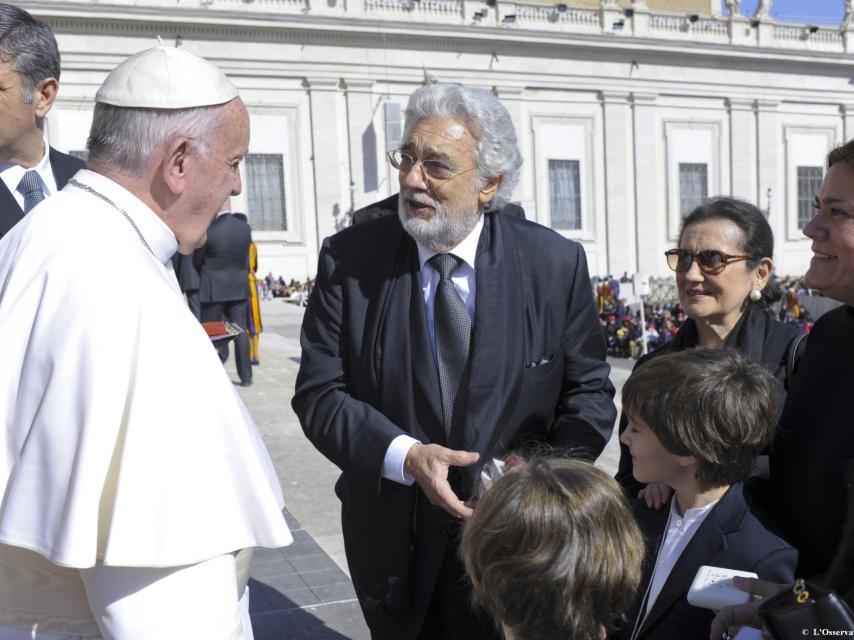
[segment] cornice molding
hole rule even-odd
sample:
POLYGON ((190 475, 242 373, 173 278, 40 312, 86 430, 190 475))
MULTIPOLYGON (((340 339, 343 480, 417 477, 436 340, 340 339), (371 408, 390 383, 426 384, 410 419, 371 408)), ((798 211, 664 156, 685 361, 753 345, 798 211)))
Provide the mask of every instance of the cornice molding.
POLYGON ((755 100, 749 99, 728 98, 726 101, 726 106, 732 111, 753 111, 755 104, 755 100))
POLYGON ((599 91, 599 97, 600 101, 606 104, 612 104, 627 105, 632 95, 629 91, 609 91, 599 91))
POLYGON ((385 20, 368 17, 273 14, 234 14, 237 12, 157 8, 146 10, 135 7, 101 4, 39 3, 36 13, 50 25, 57 34, 96 34, 100 36, 160 36, 169 41, 181 36, 183 40, 201 40, 284 43, 418 50, 451 50, 463 53, 478 53, 565 58, 606 50, 616 59, 641 55, 690 55, 693 60, 732 65, 734 59, 755 61, 767 70, 777 66, 784 72, 795 62, 810 65, 850 65, 850 56, 843 53, 778 49, 688 41, 678 41, 622 36, 618 39, 602 34, 564 33, 457 24, 385 20))
POLYGON ((635 106, 654 106, 658 100, 659 96, 658 94, 635 92, 631 93, 631 100, 635 106))

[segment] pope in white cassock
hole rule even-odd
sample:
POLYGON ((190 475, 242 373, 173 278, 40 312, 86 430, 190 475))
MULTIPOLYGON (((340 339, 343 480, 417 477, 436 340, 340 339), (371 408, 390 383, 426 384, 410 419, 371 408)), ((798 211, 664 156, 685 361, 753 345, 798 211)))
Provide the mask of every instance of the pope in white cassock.
POLYGON ((239 165, 249 144, 249 117, 234 85, 213 65, 180 49, 162 46, 134 55, 111 72, 99 90, 89 142, 89 170, 80 170, 66 188, 31 211, 0 243, 0 423, 4 431, 0 459, 0 638, 108 638, 142 640, 249 639, 246 550, 256 546, 284 546, 292 541, 282 516, 283 499, 274 469, 254 425, 203 330, 184 303, 169 260, 176 250, 189 254, 204 241, 208 226, 226 197, 241 192, 239 165))

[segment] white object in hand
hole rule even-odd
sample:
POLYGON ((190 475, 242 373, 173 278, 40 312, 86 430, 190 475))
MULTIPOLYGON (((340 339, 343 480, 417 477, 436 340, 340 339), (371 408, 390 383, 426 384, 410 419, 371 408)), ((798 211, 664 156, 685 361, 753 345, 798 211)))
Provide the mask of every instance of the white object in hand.
POLYGON ((687 595, 688 602, 694 606, 719 611, 725 607, 750 602, 751 595, 736 588, 732 585, 732 577, 759 578, 755 573, 724 568, 708 566, 702 566, 697 572, 687 595))

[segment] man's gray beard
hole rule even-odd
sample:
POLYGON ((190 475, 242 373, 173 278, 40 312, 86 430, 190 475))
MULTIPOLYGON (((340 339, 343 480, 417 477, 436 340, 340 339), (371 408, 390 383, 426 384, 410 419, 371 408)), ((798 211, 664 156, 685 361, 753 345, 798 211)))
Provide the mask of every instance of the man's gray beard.
POLYGON ((405 231, 420 244, 433 251, 440 252, 445 252, 455 247, 466 238, 475 226, 481 215, 479 208, 469 212, 444 207, 425 194, 408 190, 400 191, 398 212, 401 223, 405 231), (406 199, 413 197, 421 203, 434 208, 434 214, 428 221, 416 216, 409 217, 406 208, 406 199))

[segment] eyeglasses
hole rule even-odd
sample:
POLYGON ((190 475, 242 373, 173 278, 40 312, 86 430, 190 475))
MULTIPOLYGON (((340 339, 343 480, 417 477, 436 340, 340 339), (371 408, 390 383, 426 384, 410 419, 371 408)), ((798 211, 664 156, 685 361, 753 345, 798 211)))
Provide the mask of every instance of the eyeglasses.
POLYGON ((400 150, 393 150, 388 152, 388 157, 389 161, 394 168, 404 173, 411 171, 416 164, 420 163, 423 176, 436 180, 446 180, 466 171, 469 171, 475 167, 465 170, 459 171, 445 162, 434 159, 426 159, 418 161, 411 155, 400 150))
POLYGON ((713 275, 721 273, 729 263, 750 259, 745 255, 731 255, 715 250, 704 250, 694 254, 688 250, 678 248, 665 251, 668 265, 674 272, 687 272, 695 258, 699 268, 704 274, 713 275))

